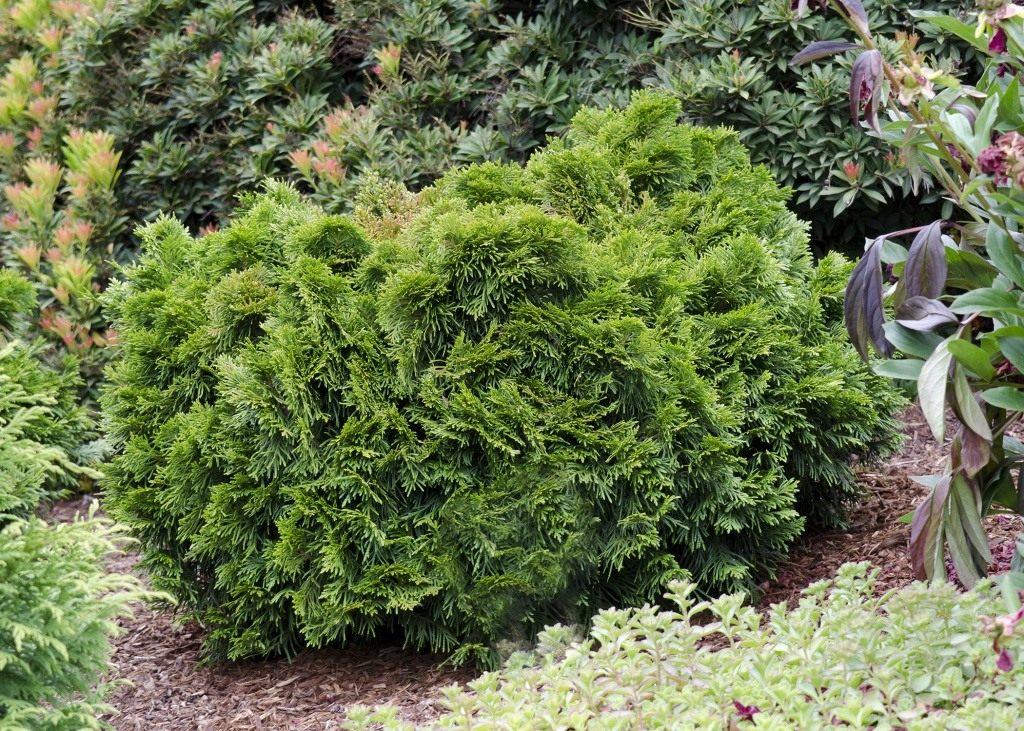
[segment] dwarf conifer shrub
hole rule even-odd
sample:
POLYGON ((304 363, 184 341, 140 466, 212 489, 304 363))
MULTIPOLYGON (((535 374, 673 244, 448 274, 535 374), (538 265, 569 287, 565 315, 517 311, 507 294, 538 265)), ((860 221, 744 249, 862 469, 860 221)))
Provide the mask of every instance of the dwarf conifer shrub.
POLYGON ((491 642, 564 617, 585 618, 596 605, 639 603, 658 596, 665 582, 688 574, 706 591, 747 586, 772 570, 809 518, 834 525, 855 493, 849 458, 874 458, 894 446, 896 394, 841 342, 838 303, 847 265, 836 255, 812 266, 804 226, 785 208, 786 194, 750 160, 732 132, 678 126, 679 106, 667 96, 641 95, 624 111, 581 111, 565 141, 551 144, 523 166, 491 163, 455 171, 417 197, 383 183, 362 193, 354 219, 326 214, 281 183, 245 200, 229 227, 196 239, 168 218, 140 230, 145 253, 107 299, 124 344, 103 399, 116 449, 108 485, 110 505, 141 539, 156 584, 177 596, 209 630, 207 649, 234 659, 397 632, 410 644, 487 660, 491 642))
POLYGON ((82 464, 83 441, 89 434, 89 425, 80 407, 75 405, 76 371, 72 364, 57 372, 38 359, 38 349, 15 337, 25 328, 21 314, 35 306, 35 294, 31 285, 8 270, 0 270, 0 729, 65 729, 69 731, 102 727, 97 716, 106 710, 102 703, 103 688, 97 685, 110 655, 109 637, 116 629, 115 620, 126 613, 129 601, 139 595, 134 578, 104 573, 104 560, 124 539, 104 521, 97 519, 51 526, 34 516, 38 505, 53 498, 60 488, 98 475, 82 464))

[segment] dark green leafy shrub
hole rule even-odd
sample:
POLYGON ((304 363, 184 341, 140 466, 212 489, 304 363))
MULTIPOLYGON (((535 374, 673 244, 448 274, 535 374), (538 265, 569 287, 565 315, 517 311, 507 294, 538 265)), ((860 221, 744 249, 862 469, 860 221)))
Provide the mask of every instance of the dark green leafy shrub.
MULTIPOLYGON (((778 181, 797 190, 793 203, 815 223, 814 236, 827 244, 861 243, 864 216, 899 218, 883 206, 888 198, 936 200, 923 187, 916 191, 904 163, 885 146, 850 128, 847 96, 849 65, 844 59, 820 59, 809 76, 788 68, 789 59, 812 40, 842 37, 845 28, 836 19, 819 14, 800 17, 788 0, 701 0, 682 2, 607 2, 479 3, 466 0, 389 1, 367 30, 372 46, 366 62, 379 70, 366 94, 375 119, 385 127, 407 128, 414 116, 422 126, 468 124, 467 133, 457 141, 455 157, 463 162, 500 159, 522 160, 550 134, 562 132, 580 105, 625 105, 630 90, 643 86, 668 90, 679 98, 689 122, 735 127, 755 162, 769 166, 778 181), (852 208, 834 222, 834 214, 852 208)), ((881 0, 868 4, 874 24, 888 33, 913 30, 908 11, 919 5, 901 0, 881 0)), ((923 50, 941 52, 942 65, 954 71, 970 56, 969 46, 949 33, 920 43, 923 50)), ((347 134, 324 132, 321 160, 343 159, 352 153, 347 134)), ((927 4, 930 11, 963 12, 974 6, 969 0, 941 0, 927 4)), ((358 11, 366 4, 351 0, 338 6, 358 11)), ((318 192, 331 187, 330 180, 319 180, 318 192)))
POLYGON ((765 169, 752 167, 734 133, 677 126, 678 106, 665 96, 642 96, 624 112, 581 112, 567 140, 536 154, 525 168, 491 163, 454 172, 416 199, 384 183, 363 193, 355 219, 327 215, 281 183, 245 200, 230 227, 195 240, 167 218, 140 231, 145 253, 107 298, 123 343, 103 401, 117 450, 108 486, 111 509, 140 536, 155 583, 174 594, 209 631, 207 648, 216 655, 246 657, 398 631, 410 644, 486 659, 492 641, 610 603, 633 604, 656 597, 667 580, 689 574, 707 591, 747 586, 771 571, 809 516, 833 524, 856 493, 847 459, 872 457, 892 448, 896 432, 890 413, 900 399, 840 341, 835 303, 846 267, 836 255, 812 267, 803 230, 765 169))
MULTIPOLYGON (((693 584, 674 585, 667 596, 679 609, 665 612, 649 606, 633 610, 607 610, 596 616, 588 636, 580 641, 569 627, 550 627, 542 634, 535 652, 514 654, 501 672, 484 674, 465 690, 453 689, 445 702, 449 710, 428 727, 439 729, 502 728, 624 729, 631 728, 743 729, 899 728, 921 730, 1017 728, 1024 699, 1024 646, 1019 635, 1024 611, 1013 611, 995 623, 981 615, 1003 615, 1006 609, 989 583, 963 595, 947 584, 935 586, 919 584, 879 597, 866 564, 842 566, 834 582, 819 582, 807 588, 797 607, 775 606, 766 621, 754 609, 742 606, 743 596, 724 596, 709 602, 696 602, 693 584), (999 652, 993 651, 992 632, 981 631, 984 624, 1017 628, 998 638, 999 652)), ((392 708, 374 711, 350 710, 349 728, 407 729, 392 708)))
MULTIPOLYGON (((79 125, 111 131, 125 151, 127 170, 120 187, 123 202, 135 217, 172 212, 194 229, 217 223, 231 208, 235 195, 267 175, 300 178, 330 212, 347 212, 366 172, 377 171, 417 189, 432 182, 455 162, 522 161, 551 134, 562 133, 580 105, 625 105, 632 90, 645 86, 670 90, 680 98, 689 121, 735 126, 757 163, 767 163, 778 180, 797 189, 796 205, 816 222, 816 235, 855 240, 866 210, 879 217, 879 203, 888 195, 912 196, 904 165, 880 145, 850 129, 844 92, 849 75, 844 60, 821 60, 809 78, 787 69, 789 58, 812 39, 839 37, 841 25, 821 15, 799 18, 787 0, 701 0, 683 3, 549 0, 539 3, 456 0, 338 0, 330 12, 312 3, 253 2, 249 0, 125 0, 100 9, 94 23, 80 24, 59 52, 62 62, 54 76, 62 86, 60 113, 79 125), (829 229, 833 209, 856 204, 851 213, 829 229)), ((887 31, 908 28, 908 0, 879 0, 870 6, 877 26, 887 31)), ((945 66, 957 67, 964 53, 953 37, 940 37, 927 48, 942 51, 945 66)), ((928 8, 953 13, 971 6, 969 0, 935 0, 928 8)))
POLYGON ((39 503, 52 499, 59 488, 97 475, 79 462, 83 439, 89 435, 89 425, 75 399, 76 375, 73 365, 56 373, 39 360, 36 346, 27 346, 12 336, 25 326, 19 315, 34 306, 33 286, 6 270, 0 270, 0 729, 101 729, 97 716, 106 710, 102 704, 103 686, 96 686, 107 666, 110 650, 108 638, 116 629, 115 620, 126 613, 129 601, 139 596, 135 579, 105 572, 104 559, 124 540, 105 521, 97 519, 53 526, 33 516, 39 503))
POLYGON ((272 1, 220 0, 181 3, 175 0, 132 0, 110 4, 86 27, 79 28, 62 50, 63 110, 81 125, 108 129, 127 150, 127 169, 121 190, 124 203, 136 217, 169 211, 196 226, 212 223, 230 208, 236 194, 264 176, 278 174, 289 168, 288 153, 316 130, 321 118, 352 89, 345 76, 357 67, 345 54, 344 31, 309 14, 309 6, 272 1))
MULTIPOLYGON (((864 218, 890 217, 900 222, 889 201, 903 201, 918 215, 903 216, 919 223, 921 212, 912 202, 922 197, 933 203, 939 196, 914 188, 915 181, 907 173, 907 164, 887 146, 851 128, 848 97, 850 58, 817 59, 810 73, 789 67, 789 60, 812 41, 845 38, 845 27, 839 18, 825 13, 801 14, 793 0, 688 0, 668 3, 670 10, 652 13, 647 11, 637 20, 659 34, 655 42, 656 70, 644 83, 673 91, 681 100, 689 117, 701 123, 735 127, 755 162, 769 166, 779 183, 793 188, 798 212, 812 215, 816 236, 829 245, 847 240, 858 250, 865 234, 864 218)), ((911 11, 921 9, 961 15, 974 8, 974 0, 934 0, 924 3, 901 0, 873 0, 864 4, 874 27, 887 36, 914 32, 911 11)), ((942 68, 954 72, 977 57, 970 46, 951 33, 940 33, 918 41, 919 50, 935 54, 942 68)), ((894 41, 887 44, 886 53, 896 56, 900 45, 894 41)))

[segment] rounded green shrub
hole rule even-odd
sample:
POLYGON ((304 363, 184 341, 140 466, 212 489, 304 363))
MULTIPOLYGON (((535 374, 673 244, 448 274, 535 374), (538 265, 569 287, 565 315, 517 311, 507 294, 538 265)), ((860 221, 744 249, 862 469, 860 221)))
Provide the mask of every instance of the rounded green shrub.
POLYGON ((876 457, 894 446, 896 394, 841 342, 836 307, 846 265, 837 255, 812 266, 804 226, 785 209, 786 197, 763 168, 753 167, 733 132, 678 126, 679 106, 667 96, 645 94, 623 111, 582 111, 565 139, 534 155, 525 167, 492 163, 454 171, 416 198, 383 182, 362 192, 354 219, 326 214, 283 183, 244 200, 230 226, 196 240, 167 218, 140 230, 145 253, 107 297, 123 344, 104 397, 110 437, 118 450, 108 484, 110 506, 141 538, 156 585, 177 595, 208 631, 207 649, 234 659, 396 632, 410 644, 487 660, 492 642, 609 604, 636 604, 658 596, 666 581, 689 574, 706 591, 744 587, 770 573, 809 518, 834 525, 856 492, 848 459, 876 457))
MULTIPOLYGON (((606 610, 595 617, 589 635, 580 641, 572 628, 558 626, 545 629, 534 652, 515 653, 501 672, 489 673, 445 698, 446 712, 434 722, 415 726, 434 729, 509 728, 634 729, 638 728, 743 729, 903 728, 924 731, 1009 729, 1019 727, 1024 694, 1024 647, 1019 630, 1002 636, 994 652, 992 632, 982 631, 984 615, 1002 615, 1006 608, 989 582, 963 595, 947 582, 932 586, 921 583, 880 597, 876 585, 877 571, 869 572, 866 564, 846 564, 834 580, 809 585, 795 608, 777 604, 766 619, 743 603, 742 595, 724 596, 708 602, 696 601, 693 584, 674 585, 667 597, 677 608, 671 612, 648 606, 633 610, 606 610)), ((392 708, 350 710, 350 728, 409 729, 392 708)), ((1024 613, 1014 611, 1003 621, 1020 623, 1024 613)))

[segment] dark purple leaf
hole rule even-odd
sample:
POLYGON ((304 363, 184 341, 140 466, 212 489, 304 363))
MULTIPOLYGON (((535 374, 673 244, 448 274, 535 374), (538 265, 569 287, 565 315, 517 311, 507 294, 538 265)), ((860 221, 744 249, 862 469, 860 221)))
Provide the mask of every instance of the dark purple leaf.
POLYGON ((861 0, 838 0, 840 4, 844 9, 848 16, 860 30, 867 34, 870 30, 868 16, 861 0))
POLYGON ((879 131, 878 113, 880 109, 883 74, 883 60, 880 51, 873 49, 862 52, 855 61, 851 71, 851 78, 849 100, 851 120, 858 125, 862 116, 875 131, 879 131))
POLYGON ((961 441, 959 455, 961 464, 968 477, 974 477, 987 465, 991 457, 991 443, 966 426, 961 431, 959 435, 961 441))
POLYGON ((919 296, 931 299, 939 297, 945 289, 948 267, 946 248, 942 241, 942 221, 935 221, 924 228, 917 234, 910 248, 901 281, 904 294, 908 299, 919 296))
POLYGON ((1006 648, 1002 648, 999 653, 996 663, 997 669, 1002 672, 1009 672, 1013 669, 1014 665, 1012 657, 1006 648))
POLYGON ((892 352, 892 346, 884 336, 883 286, 880 256, 885 236, 876 239, 869 245, 863 256, 854 269, 847 285, 844 304, 844 318, 851 341, 864 360, 868 359, 868 343, 872 344, 879 354, 888 357, 892 352))
POLYGON ((861 47, 857 44, 843 41, 833 41, 816 41, 810 44, 798 53, 794 55, 790 62, 790 66, 796 66, 850 50, 861 47))
POLYGON ((755 705, 746 705, 734 700, 733 705, 736 710, 737 716, 741 721, 753 721, 755 714, 760 713, 760 709, 755 705))
POLYGON ((910 555, 915 576, 923 581, 933 574, 937 556, 938 564, 942 563, 943 554, 941 537, 943 512, 949 492, 951 477, 945 474, 936 484, 931 494, 916 508, 911 524, 910 555))
POLYGON ((924 297, 918 295, 907 299, 896 308, 896 321, 903 326, 913 330, 922 331, 931 331, 940 326, 957 323, 959 318, 941 301, 924 297))

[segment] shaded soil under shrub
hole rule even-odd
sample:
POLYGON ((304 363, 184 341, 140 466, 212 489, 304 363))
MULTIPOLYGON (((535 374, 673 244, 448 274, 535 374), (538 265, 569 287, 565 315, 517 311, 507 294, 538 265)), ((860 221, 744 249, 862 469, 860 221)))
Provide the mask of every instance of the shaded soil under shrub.
MULTIPOLYGON (((251 729, 340 729, 348 705, 385 703, 399 707, 404 718, 413 722, 437 716, 444 686, 469 681, 475 674, 472 670, 441 667, 441 659, 393 647, 314 651, 301 654, 293 661, 277 660, 208 666, 198 665, 201 637, 199 628, 175 625, 172 613, 138 606, 135 617, 121 622, 127 632, 117 639, 111 678, 129 682, 113 692, 110 701, 119 713, 109 719, 119 731, 187 729, 200 731, 251 729)), ((913 582, 906 546, 910 527, 897 519, 911 510, 925 491, 909 477, 937 472, 944 452, 933 440, 916 406, 902 415, 908 440, 900 453, 882 464, 864 467, 858 474, 866 494, 846 530, 806 535, 796 546, 774 581, 765 583, 761 606, 792 599, 810 582, 830 578, 842 563, 867 560, 880 568, 879 592, 913 582)), ((987 521, 996 563, 1008 562, 1013 540, 1022 527, 1018 518, 996 517, 987 521)), ((55 507, 53 517, 66 520, 83 507, 80 502, 66 502, 55 507)), ((126 554, 111 561, 111 569, 130 570, 137 557, 126 554)))

